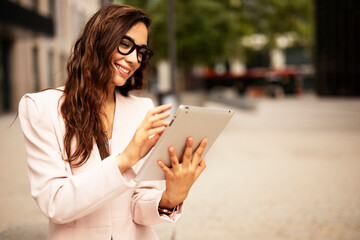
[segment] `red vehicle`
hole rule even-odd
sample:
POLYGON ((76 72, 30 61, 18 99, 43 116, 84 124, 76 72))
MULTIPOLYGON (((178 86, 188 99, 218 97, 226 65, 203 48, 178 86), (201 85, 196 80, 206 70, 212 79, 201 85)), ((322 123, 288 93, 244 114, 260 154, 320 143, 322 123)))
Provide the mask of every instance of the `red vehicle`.
POLYGON ((257 95, 275 95, 281 92, 284 94, 300 94, 302 91, 300 72, 294 68, 277 69, 259 68, 248 69, 244 74, 238 75, 232 74, 228 71, 221 75, 217 74, 211 67, 205 70, 204 78, 207 90, 210 90, 216 86, 235 87, 240 94, 257 95))

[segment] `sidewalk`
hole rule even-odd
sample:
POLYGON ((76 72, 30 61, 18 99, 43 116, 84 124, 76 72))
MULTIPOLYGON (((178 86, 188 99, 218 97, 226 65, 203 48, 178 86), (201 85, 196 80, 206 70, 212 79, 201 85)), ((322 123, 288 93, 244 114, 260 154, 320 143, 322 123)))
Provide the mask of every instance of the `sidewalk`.
POLYGON ((44 236, 44 229, 46 232, 46 220, 40 213, 36 204, 30 195, 29 185, 27 175, 27 171, 23 138, 18 118, 10 128, 9 126, 15 118, 17 114, 7 114, 5 115, 0 115, 0 161, 1 165, 0 172, 0 232, 7 230, 6 232, 0 233, 0 240, 25 239, 42 239, 38 236, 44 236), (23 234, 26 233, 26 238, 22 238, 23 234))
MULTIPOLYGON (((302 97, 304 98, 264 99, 257 100, 255 110, 249 111, 235 108, 236 114, 208 154, 206 170, 193 187, 185 204, 184 215, 176 224, 163 224, 154 227, 161 240, 201 240, 234 239, 251 240, 255 239, 268 240, 285 240, 300 239, 329 240, 333 239, 356 240, 360 238, 360 99, 321 99, 314 97, 302 97)), ((46 230, 46 220, 41 214, 29 193, 23 141, 18 121, 9 129, 5 129, 16 115, 0 116, 0 162, 0 233, 0 239, 41 239, 46 230), (23 232, 33 235, 25 238, 14 238, 14 232, 20 237, 23 232), (13 238, 9 238, 10 231, 13 238)), ((218 103, 207 101, 206 106, 225 107, 218 103)))

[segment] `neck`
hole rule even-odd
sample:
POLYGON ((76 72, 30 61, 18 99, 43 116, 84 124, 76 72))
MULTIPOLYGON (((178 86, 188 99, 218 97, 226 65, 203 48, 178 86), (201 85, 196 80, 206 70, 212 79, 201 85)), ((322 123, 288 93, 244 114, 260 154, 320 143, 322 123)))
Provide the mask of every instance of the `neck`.
POLYGON ((105 105, 111 104, 115 103, 115 87, 111 88, 108 88, 108 96, 105 102, 105 105))

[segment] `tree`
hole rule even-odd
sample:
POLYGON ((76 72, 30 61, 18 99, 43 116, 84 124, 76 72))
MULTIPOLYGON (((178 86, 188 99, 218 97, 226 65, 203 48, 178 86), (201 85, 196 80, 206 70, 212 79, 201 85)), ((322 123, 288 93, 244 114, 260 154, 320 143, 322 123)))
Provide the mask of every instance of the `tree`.
MULTIPOLYGON (((274 46, 274 39, 279 34, 290 32, 297 33, 299 44, 304 45, 308 47, 312 46, 313 23, 313 5, 311 0, 182 0, 176 2, 176 19, 177 47, 178 65, 187 66, 197 63, 212 63, 219 59, 226 59, 230 57, 239 57, 242 53, 242 47, 240 43, 240 37, 254 33, 263 33, 269 37, 269 47, 274 46)), ((150 34, 151 45, 154 49, 156 53, 155 58, 157 60, 167 58, 166 11, 167 0, 126 0, 121 2, 142 8, 148 12, 152 19, 152 30, 150 34)))
MULTIPOLYGON (((206 64, 210 65, 220 61, 226 61, 230 59, 240 59, 245 57, 247 51, 241 43, 242 37, 256 33, 261 33, 267 36, 269 40, 264 49, 276 48, 275 39, 279 34, 288 33, 295 33, 299 44, 308 48, 312 46, 312 36, 313 32, 312 15, 312 0, 177 0, 176 5, 177 65, 182 68, 184 73, 186 82, 192 82, 189 69, 196 64, 206 64)), ((167 0, 125 0, 121 2, 142 8, 150 14, 152 21, 152 29, 150 33, 150 46, 155 52, 153 62, 167 58, 167 24, 166 20, 167 12, 167 0)))
MULTIPOLYGON (((247 33, 251 32, 251 25, 243 20, 243 15, 240 8, 232 8, 228 1, 214 0, 184 0, 176 2, 176 24, 178 64, 182 66, 191 66, 197 63, 212 63, 217 59, 226 57, 231 53, 232 55, 239 46, 239 37, 247 33)), ((152 29, 150 35, 150 44, 154 49, 156 53, 155 60, 163 59, 167 57, 166 20, 166 0, 148 1, 138 1, 130 0, 122 2, 145 9, 151 17, 152 21, 152 29)))
POLYGON ((311 0, 243 0, 243 6, 247 19, 252 22, 256 32, 265 34, 269 39, 269 46, 274 48, 275 44, 274 40, 277 35, 291 32, 297 34, 297 43, 306 47, 311 47, 313 42, 313 4, 311 0))

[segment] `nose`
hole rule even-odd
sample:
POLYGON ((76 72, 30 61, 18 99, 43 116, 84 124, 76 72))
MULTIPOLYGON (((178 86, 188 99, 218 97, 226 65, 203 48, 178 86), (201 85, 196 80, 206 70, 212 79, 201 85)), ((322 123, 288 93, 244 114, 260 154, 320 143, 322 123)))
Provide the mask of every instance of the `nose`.
POLYGON ((127 61, 133 63, 138 63, 137 56, 137 49, 134 49, 134 51, 127 55, 126 58, 127 61))

